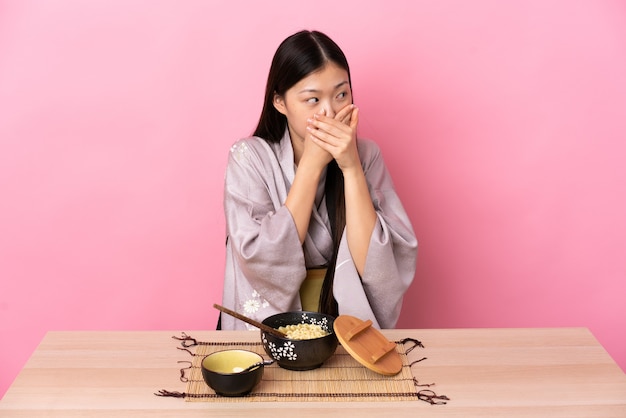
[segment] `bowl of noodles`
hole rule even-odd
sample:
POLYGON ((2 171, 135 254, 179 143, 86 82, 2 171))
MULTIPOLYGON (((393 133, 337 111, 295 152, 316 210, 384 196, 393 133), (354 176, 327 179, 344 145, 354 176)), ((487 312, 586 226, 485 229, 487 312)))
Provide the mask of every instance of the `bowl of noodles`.
POLYGON ((261 339, 266 353, 281 367, 285 369, 298 371, 311 370, 319 367, 335 353, 338 341, 333 329, 334 317, 330 315, 315 312, 301 311, 292 311, 273 315, 264 319, 262 323, 283 332, 287 336, 281 337, 261 330, 261 339))

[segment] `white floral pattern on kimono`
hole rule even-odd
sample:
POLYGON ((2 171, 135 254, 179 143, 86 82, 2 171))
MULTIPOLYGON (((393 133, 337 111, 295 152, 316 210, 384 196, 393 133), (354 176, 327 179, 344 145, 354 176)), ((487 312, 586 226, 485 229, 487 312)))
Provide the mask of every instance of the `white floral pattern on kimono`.
MULTIPOLYGON (((257 312, 261 309, 268 308, 269 304, 266 300, 262 299, 260 295, 257 291, 253 291, 250 299, 245 300, 243 303, 243 311, 245 316, 251 317, 256 316, 257 312)), ((254 330, 258 328, 246 323, 246 327, 250 330, 254 330)))

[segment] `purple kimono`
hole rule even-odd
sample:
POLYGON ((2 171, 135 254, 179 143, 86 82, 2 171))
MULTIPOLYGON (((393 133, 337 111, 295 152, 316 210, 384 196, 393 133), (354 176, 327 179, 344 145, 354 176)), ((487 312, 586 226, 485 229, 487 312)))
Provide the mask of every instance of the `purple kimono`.
MULTIPOLYGON (((226 258, 223 305, 259 321, 275 313, 301 309, 299 290, 308 269, 327 265, 332 255, 332 241, 324 194, 324 177, 320 182, 305 242, 301 246, 293 218, 284 204, 295 175, 294 154, 289 134, 287 130, 280 143, 269 143, 261 138, 253 137, 238 141, 231 148, 225 178, 225 191, 224 200, 227 234, 226 258)), ((370 319, 377 328, 394 328, 397 322, 404 294, 414 278, 417 249, 417 242, 409 219, 396 193, 377 144, 371 141, 359 139, 358 150, 378 220, 371 236, 363 278, 359 275, 351 257, 344 232, 339 250, 334 279, 333 292, 338 303, 339 315, 348 314, 364 320, 370 319)), ((249 325, 228 315, 222 315, 222 329, 252 329, 249 325)))

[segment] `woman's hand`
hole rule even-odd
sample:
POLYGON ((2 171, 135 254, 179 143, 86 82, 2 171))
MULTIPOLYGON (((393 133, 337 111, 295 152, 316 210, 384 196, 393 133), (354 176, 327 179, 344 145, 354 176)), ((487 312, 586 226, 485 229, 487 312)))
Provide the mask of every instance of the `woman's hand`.
POLYGON ((358 119, 359 108, 351 104, 342 109, 333 117, 326 116, 325 114, 315 114, 313 118, 308 119, 307 129, 308 133, 307 138, 337 161, 337 164, 344 173, 356 167, 360 168, 360 161, 356 144, 358 119))
MULTIPOLYGON (((300 162, 304 161, 314 167, 321 171, 326 167, 326 165, 332 161, 333 157, 330 153, 313 140, 311 134, 308 130, 309 125, 307 122, 307 134, 305 135, 302 155, 300 162)), ((315 117, 323 116, 325 113, 319 113, 314 116, 315 117)), ((308 121, 313 119, 308 119, 308 121)))

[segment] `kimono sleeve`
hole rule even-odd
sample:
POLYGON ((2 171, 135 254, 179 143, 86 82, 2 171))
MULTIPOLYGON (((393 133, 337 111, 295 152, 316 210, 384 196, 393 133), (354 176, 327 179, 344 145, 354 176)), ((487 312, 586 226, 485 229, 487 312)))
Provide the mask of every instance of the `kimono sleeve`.
POLYGON ((234 271, 243 275, 250 285, 266 300, 275 307, 285 309, 293 306, 298 295, 298 290, 306 274, 303 251, 291 213, 284 205, 288 189, 280 167, 270 148, 260 140, 251 139, 240 141, 233 146, 230 153, 225 178, 224 203, 228 240, 233 252, 234 271))

